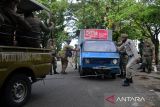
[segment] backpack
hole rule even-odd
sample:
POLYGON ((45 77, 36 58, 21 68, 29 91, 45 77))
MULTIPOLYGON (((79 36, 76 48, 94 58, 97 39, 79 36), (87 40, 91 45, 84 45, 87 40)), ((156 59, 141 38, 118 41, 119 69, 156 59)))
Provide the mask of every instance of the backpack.
POLYGON ((65 56, 68 57, 72 57, 72 51, 70 50, 66 50, 65 56))

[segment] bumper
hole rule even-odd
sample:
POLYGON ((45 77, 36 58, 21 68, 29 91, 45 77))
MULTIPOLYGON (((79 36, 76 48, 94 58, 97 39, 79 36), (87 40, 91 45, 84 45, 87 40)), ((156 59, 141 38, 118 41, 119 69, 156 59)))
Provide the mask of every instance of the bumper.
POLYGON ((84 66, 86 67, 82 66, 83 71, 85 72, 96 73, 94 72, 98 73, 109 74, 120 74, 120 70, 119 66, 110 67, 106 67, 102 66, 103 67, 99 66, 100 67, 96 66, 98 67, 88 67, 84 66))

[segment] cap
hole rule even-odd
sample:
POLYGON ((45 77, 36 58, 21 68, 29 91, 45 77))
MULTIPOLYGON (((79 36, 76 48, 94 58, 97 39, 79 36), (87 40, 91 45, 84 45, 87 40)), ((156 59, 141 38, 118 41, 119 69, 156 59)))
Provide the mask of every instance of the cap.
POLYGON ((126 34, 121 34, 121 38, 128 38, 128 35, 126 34))
POLYGON ((149 38, 145 38, 144 41, 148 43, 152 43, 151 39, 149 38))

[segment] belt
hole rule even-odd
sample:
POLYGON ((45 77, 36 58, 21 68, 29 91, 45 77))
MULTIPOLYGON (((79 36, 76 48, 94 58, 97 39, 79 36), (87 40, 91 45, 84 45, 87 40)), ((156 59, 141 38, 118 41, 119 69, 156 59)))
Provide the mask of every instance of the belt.
POLYGON ((153 55, 144 55, 142 56, 147 57, 148 57, 153 55))
POLYGON ((129 57, 133 57, 135 55, 129 55, 129 57))

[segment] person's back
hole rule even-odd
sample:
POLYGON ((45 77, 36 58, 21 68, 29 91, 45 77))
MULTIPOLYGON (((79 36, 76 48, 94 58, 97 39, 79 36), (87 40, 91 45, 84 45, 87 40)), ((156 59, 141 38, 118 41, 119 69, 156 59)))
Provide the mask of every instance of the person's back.
POLYGON ((72 51, 73 49, 70 45, 66 44, 63 49, 64 53, 65 53, 65 57, 72 57, 72 51))
POLYGON ((144 46, 142 52, 143 50, 143 56, 152 56, 153 50, 152 44, 146 42, 145 44, 144 42, 144 46))
POLYGON ((20 0, 6 0, 2 3, 1 10, 2 11, 5 18, 4 17, 5 21, 5 24, 11 25, 17 27, 22 30, 29 31, 31 27, 30 26, 24 19, 24 17, 17 13, 16 14, 17 10, 17 7, 20 2, 20 0))
POLYGON ((150 73, 152 69, 152 60, 155 60, 155 55, 154 48, 155 50, 153 43, 152 44, 151 40, 147 39, 149 40, 145 39, 144 46, 143 47, 143 51, 142 49, 143 53, 142 55, 143 61, 143 68, 145 72, 145 68, 147 68, 147 72, 150 73))
POLYGON ((34 47, 40 47, 41 39, 41 33, 44 32, 50 32, 50 30, 54 27, 48 27, 43 24, 45 23, 42 23, 40 19, 38 17, 34 17, 34 14, 31 12, 27 12, 23 15, 25 16, 25 20, 31 25, 31 32, 28 32, 30 33, 26 35, 29 36, 35 40, 30 40, 34 42, 36 42, 31 45, 34 47))
POLYGON ((4 0, 2 1, 1 1, 0 5, 1 21, 0 32, 2 32, 0 38, 0 45, 10 45, 8 46, 13 45, 17 45, 15 44, 14 44, 15 38, 14 40, 15 36, 14 38, 15 31, 18 29, 20 30, 29 31, 30 29, 30 28, 29 24, 25 21, 23 17, 16 13, 18 4, 19 4, 20 0, 4 0))
POLYGON ((30 25, 31 25, 32 29, 31 30, 35 32, 40 33, 41 32, 40 23, 40 22, 37 18, 33 17, 29 17, 25 18, 26 22, 27 20, 30 25))
POLYGON ((38 33, 45 32, 50 32, 51 30, 52 28, 53 30, 53 23, 51 23, 51 24, 48 28, 37 16, 36 18, 32 12, 27 12, 23 15, 25 16, 25 20, 27 20, 27 22, 31 25, 32 29, 30 29, 34 32, 40 32, 38 33))
POLYGON ((68 57, 70 56, 67 55, 67 51, 71 51, 74 49, 69 45, 71 41, 69 40, 65 41, 68 43, 66 44, 65 44, 63 48, 59 53, 60 57, 61 57, 62 69, 61 73, 64 74, 67 72, 65 71, 68 65, 68 57))

